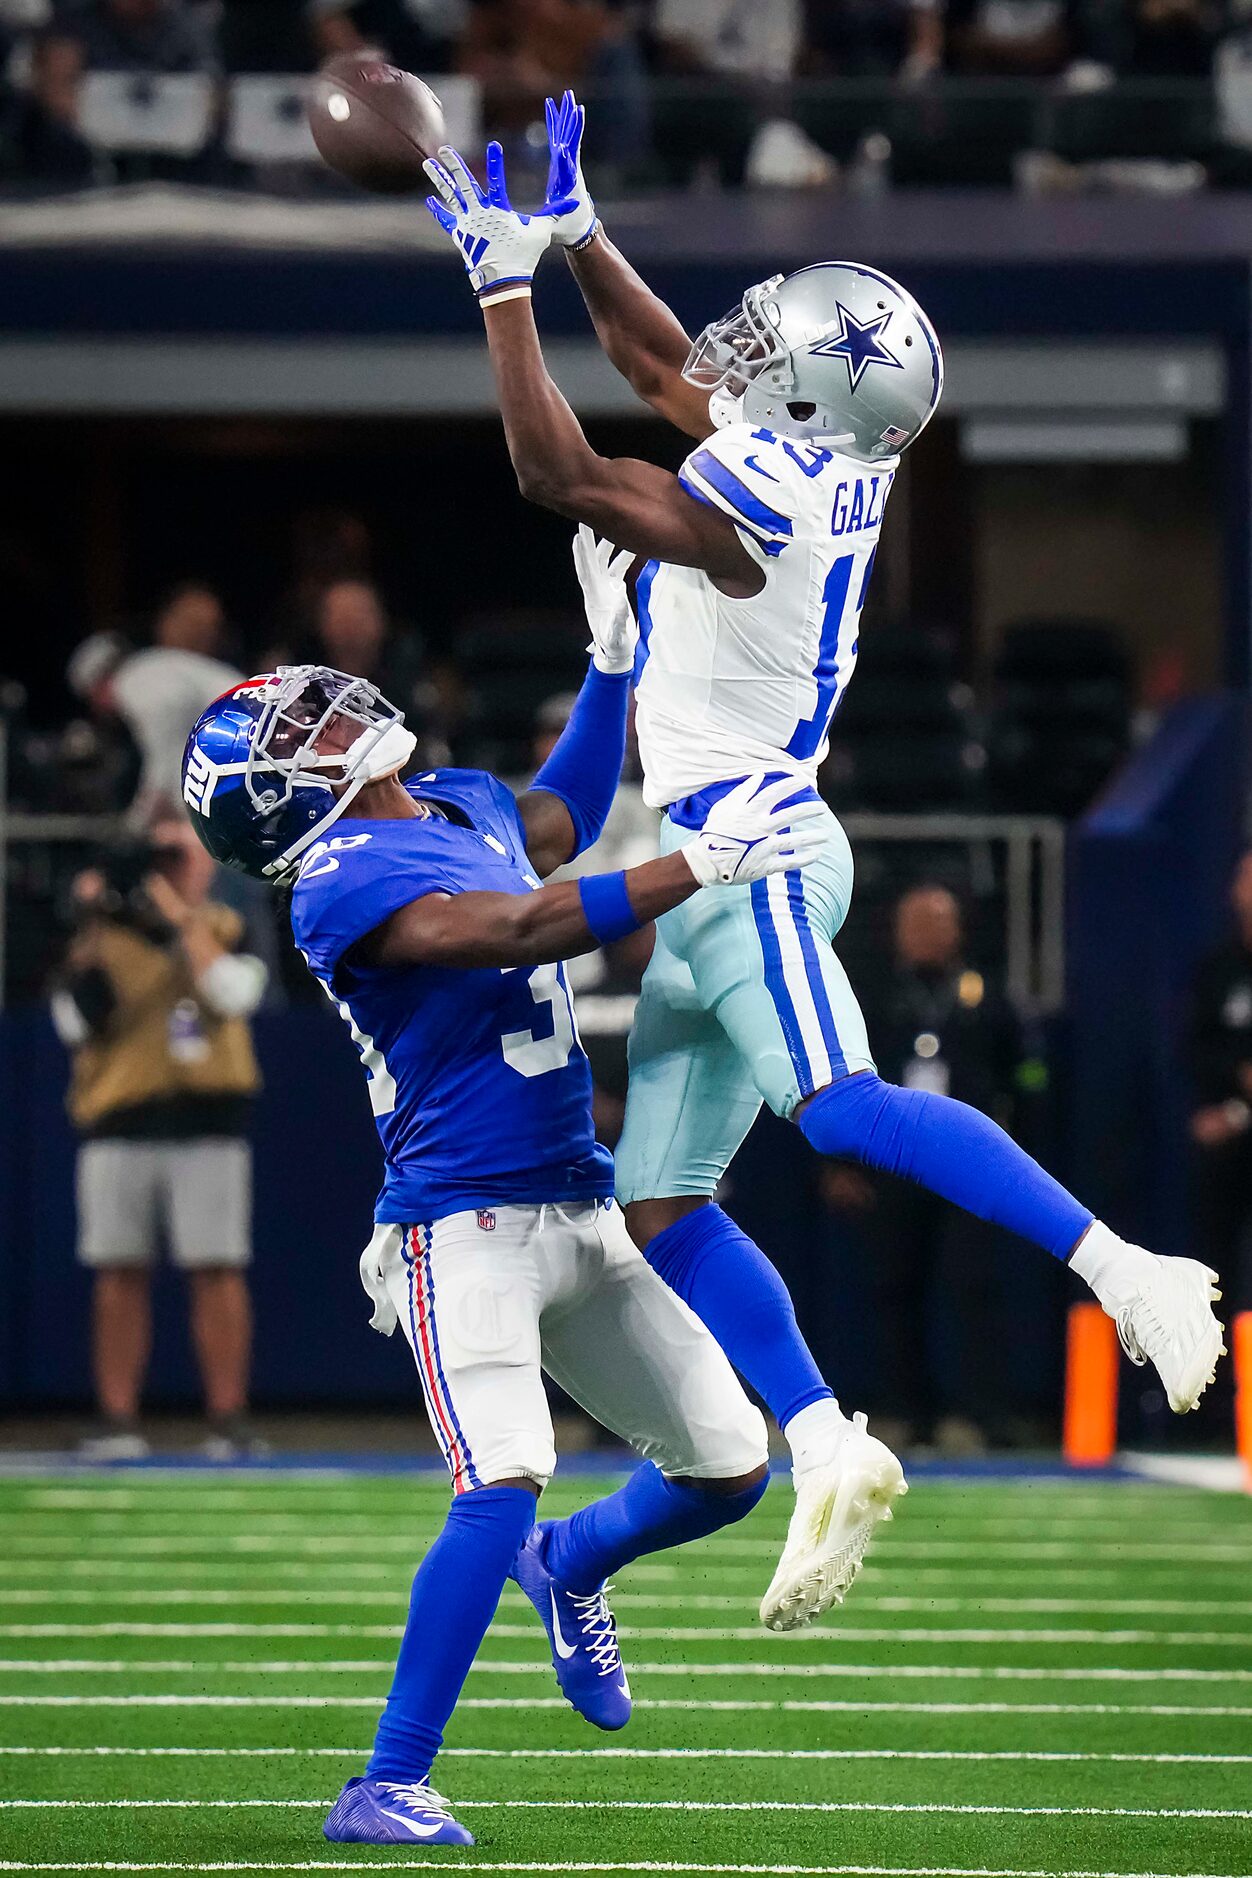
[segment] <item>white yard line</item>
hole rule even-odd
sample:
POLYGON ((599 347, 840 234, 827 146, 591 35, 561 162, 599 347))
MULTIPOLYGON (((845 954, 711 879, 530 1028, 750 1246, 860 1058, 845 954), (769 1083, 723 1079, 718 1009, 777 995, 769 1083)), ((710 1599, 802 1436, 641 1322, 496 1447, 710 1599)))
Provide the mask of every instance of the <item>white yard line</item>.
MULTIPOLYGON (((392 1590, 296 1589, 271 1590, 194 1586, 107 1590, 76 1587, 41 1588, 0 1586, 0 1605, 29 1606, 189 1606, 396 1607, 407 1593, 407 1582, 398 1578, 392 1590)), ((858 1584, 851 1615, 866 1611, 911 1613, 1084 1614, 1143 1616, 1252 1617, 1252 1600, 1188 1599, 1139 1599, 900 1596, 865 1593, 858 1584)), ((616 1590, 612 1599, 614 1609, 670 1609, 724 1611, 742 1610, 750 1601, 747 1594, 689 1593, 678 1588, 669 1593, 616 1590)), ((0 1634, 60 1634, 53 1629, 0 1624, 0 1634)), ((325 1626, 326 1634, 370 1634, 367 1626, 325 1626)), ((524 1608, 527 1602, 520 1591, 506 1590, 506 1608, 524 1608)), ((318 1626, 292 1627, 291 1633, 316 1634, 318 1626)), ((66 1625, 66 1634, 85 1632, 89 1626, 66 1625)), ((1252 1627, 1241 1640, 1252 1641, 1252 1627)), ((1190 1641, 1202 1633, 1185 1633, 1190 1641)))
MULTIPOLYGON (((876 1865, 779 1865, 662 1861, 531 1861, 474 1862, 466 1870, 517 1873, 674 1873, 741 1874, 748 1878, 1195 1878, 1195 1874, 1131 1873, 1078 1869, 1056 1872, 1034 1868, 907 1867, 876 1865)), ((405 1869, 421 1864, 448 1867, 442 1858, 423 1859, 414 1851, 407 1851, 404 1859, 186 1862, 164 1861, 0 1861, 0 1872, 156 1872, 321 1871, 405 1869)), ((1220 1878, 1239 1878, 1228 1873, 1220 1878)))
MULTIPOLYGON (((715 1712, 878 1713, 925 1715, 1057 1715, 1146 1716, 1205 1720, 1215 1717, 1252 1719, 1252 1706, 1176 1704, 889 1702, 785 1699, 768 1700, 718 1699, 714 1700, 637 1698, 634 1703, 636 1711, 715 1712)), ((113 1694, 109 1695, 0 1695, 0 1707, 115 1708, 195 1708, 364 1709, 378 1712, 379 1696, 238 1695, 113 1694)), ((497 1698, 463 1697, 457 1705, 458 1710, 526 1711, 567 1708, 563 1696, 497 1698)))
MULTIPOLYGON (((381 1552, 413 1556, 415 1541, 411 1533, 369 1529, 347 1533, 236 1533, 107 1535, 108 1545, 120 1558, 171 1553, 301 1553, 361 1555, 365 1560, 381 1552)), ((1038 1539, 1019 1542, 987 1540, 910 1540, 892 1536, 884 1543, 891 1559, 1016 1559, 1033 1564, 1043 1559, 1070 1559, 1078 1548, 1073 1541, 1038 1539)), ((1097 1541, 1083 1538, 1080 1549, 1086 1556, 1119 1562, 1162 1560, 1172 1563, 1247 1564, 1249 1543, 1149 1541, 1113 1539, 1097 1541)), ((82 1558, 89 1535, 74 1531, 58 1537, 18 1532, 4 1541, 14 1556, 58 1560, 64 1555, 82 1558)), ((783 1541, 779 1538, 722 1538, 698 1541, 692 1555, 704 1563, 773 1557, 783 1541)))
MULTIPOLYGON (((1252 1808, 1155 1808, 1080 1806, 1015 1806, 990 1803, 835 1801, 803 1801, 762 1798, 740 1801, 711 1801, 650 1799, 559 1799, 468 1799, 457 1802, 458 1810, 581 1812, 670 1812, 690 1814, 749 1813, 911 1815, 1077 1818, 1130 1818, 1159 1820, 1252 1819, 1252 1808)), ((252 1810, 323 1810, 333 1805, 334 1796, 313 1799, 293 1798, 0 1799, 0 1811, 37 1810, 252 1810)))
MULTIPOLYGON (((830 1749, 696 1748, 444 1748, 439 1759, 542 1760, 675 1760, 681 1762, 720 1760, 852 1762, 875 1761, 1054 1763, 1118 1763, 1142 1765, 1252 1765, 1252 1754, 1218 1753, 1155 1753, 1027 1750, 830 1749)), ((200 1759, 237 1758, 359 1758, 363 1750, 360 1744, 344 1747, 240 1747, 28 1746, 0 1747, 0 1758, 79 1758, 118 1757, 200 1759)))
MULTIPOLYGON (((842 1643, 946 1643, 1068 1646, 1094 1644, 1116 1647, 1159 1646, 1252 1647, 1252 1628, 1236 1632, 1090 1628, 1083 1629, 983 1627, 874 1627, 843 1621, 817 1629, 804 1629, 775 1640, 767 1638, 759 1624, 736 1626, 621 1626, 624 1637, 641 1642, 770 1642, 771 1647, 798 1648, 810 1643, 828 1648, 842 1643)), ((396 1641, 404 1634, 401 1624, 210 1622, 149 1622, 120 1620, 100 1623, 0 1623, 0 1637, 17 1638, 167 1637, 176 1638, 353 1638, 396 1641)), ((514 1624, 493 1622, 489 1635, 498 1639, 526 1640, 537 1636, 537 1623, 514 1624)), ((623 1599, 613 1598, 615 1610, 621 1608, 623 1599)))
MULTIPOLYGON (((778 1661, 734 1663, 672 1662, 631 1663, 631 1674, 728 1678, 751 1677, 1026 1681, 1252 1683, 1252 1668, 1223 1669, 1094 1667, 1079 1668, 989 1665, 821 1664, 778 1661)), ((390 1658, 365 1659, 231 1660, 179 1659, 0 1659, 0 1674, 47 1675, 127 1674, 131 1673, 319 1676, 329 1674, 371 1675, 391 1670, 390 1658)), ((550 1661, 509 1661, 476 1659, 471 1674, 510 1676, 550 1676, 550 1661)))

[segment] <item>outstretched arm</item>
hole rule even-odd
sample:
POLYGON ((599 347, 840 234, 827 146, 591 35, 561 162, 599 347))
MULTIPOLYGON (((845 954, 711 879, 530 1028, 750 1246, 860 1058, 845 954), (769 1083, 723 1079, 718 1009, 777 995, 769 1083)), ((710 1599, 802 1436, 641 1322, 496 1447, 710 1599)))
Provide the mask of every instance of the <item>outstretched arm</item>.
POLYGON ((701 833, 675 853, 618 873, 550 885, 528 894, 477 892, 428 894, 398 909, 357 944, 353 952, 367 966, 399 968, 423 965, 462 968, 534 966, 579 955, 627 934, 682 903, 701 888, 739 884, 803 866, 819 854, 826 842, 825 811, 816 797, 797 790, 795 778, 751 776, 714 806, 701 833))
POLYGON ((545 107, 551 164, 545 206, 562 205, 553 222, 554 238, 563 247, 606 356, 642 399, 685 432, 702 441, 712 430, 707 394, 681 376, 690 351, 690 339, 676 316, 649 288, 604 233, 583 176, 580 158, 586 113, 568 90, 559 105, 549 98, 545 107))
POLYGON ((706 571, 728 592, 742 597, 759 591, 763 577, 728 516, 690 497, 674 474, 637 459, 601 457, 592 449, 571 409, 546 369, 528 295, 484 305, 486 331, 507 442, 521 492, 533 502, 589 524, 596 533, 638 554, 706 571))
POLYGON ((588 443, 575 416, 547 372, 533 317, 530 280, 549 242, 560 205, 547 206, 533 216, 513 211, 508 202, 501 146, 493 142, 486 153, 487 188, 485 193, 455 150, 445 148, 424 166, 437 194, 427 200, 432 214, 460 249, 485 318, 488 342, 509 449, 522 493, 535 502, 590 525, 596 534, 638 554, 707 571, 730 596, 743 597, 759 592, 764 578, 727 515, 690 497, 674 475, 639 460, 601 458, 588 443))
POLYGON ((580 249, 567 248, 567 258, 606 356, 642 400, 685 433, 703 441, 714 429, 709 414, 709 393, 681 376, 690 351, 690 339, 675 315, 652 291, 598 225, 590 241, 580 249))

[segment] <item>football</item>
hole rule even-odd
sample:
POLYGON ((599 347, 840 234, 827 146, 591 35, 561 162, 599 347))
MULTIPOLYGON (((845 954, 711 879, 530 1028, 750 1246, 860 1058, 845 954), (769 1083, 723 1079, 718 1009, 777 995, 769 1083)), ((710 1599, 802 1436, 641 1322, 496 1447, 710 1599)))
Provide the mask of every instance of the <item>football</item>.
POLYGON ((421 80, 374 55, 348 54, 336 55, 322 67, 315 78, 308 104, 308 120, 318 151, 329 166, 367 190, 392 195, 424 193, 428 186, 421 164, 446 140, 443 113, 438 96, 421 80))

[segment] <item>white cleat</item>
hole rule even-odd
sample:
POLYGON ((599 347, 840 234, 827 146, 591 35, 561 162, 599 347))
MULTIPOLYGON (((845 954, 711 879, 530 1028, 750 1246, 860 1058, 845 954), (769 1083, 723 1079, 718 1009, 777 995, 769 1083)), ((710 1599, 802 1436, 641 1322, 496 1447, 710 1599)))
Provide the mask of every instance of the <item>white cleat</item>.
POLYGON ((865 1414, 856 1413, 847 1428, 831 1462, 806 1469, 796 1477, 796 1501, 782 1558, 760 1606, 760 1621, 771 1630, 785 1631, 806 1625, 844 1598, 859 1571, 870 1542, 880 1522, 893 1518, 892 1503, 908 1490, 900 1461, 884 1443, 868 1433, 865 1414))
POLYGON ((1172 1411, 1182 1413, 1197 1408, 1204 1390, 1214 1378, 1218 1358, 1224 1353, 1223 1328, 1211 1305, 1222 1296, 1216 1285, 1217 1274, 1196 1259, 1147 1254, 1150 1264, 1137 1270, 1132 1293, 1104 1303, 1107 1311, 1114 1318, 1122 1348, 1133 1363, 1141 1366, 1150 1361, 1159 1373, 1172 1411))

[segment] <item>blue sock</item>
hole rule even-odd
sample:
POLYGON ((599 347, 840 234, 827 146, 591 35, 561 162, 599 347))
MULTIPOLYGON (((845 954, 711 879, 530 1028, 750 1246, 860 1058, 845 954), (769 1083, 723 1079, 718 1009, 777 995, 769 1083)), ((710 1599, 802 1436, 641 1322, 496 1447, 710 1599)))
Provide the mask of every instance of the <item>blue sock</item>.
POLYGON ((757 1504, 767 1487, 766 1477, 736 1494, 718 1493, 667 1479, 653 1463, 641 1465, 621 1489, 547 1528, 544 1545, 544 1561, 566 1589, 583 1596, 596 1590, 616 1571, 638 1557, 703 1537, 745 1516, 757 1504))
POLYGON ((706 1324, 732 1364, 764 1401, 781 1427, 803 1408, 832 1396, 797 1326, 794 1306, 781 1276, 755 1243, 714 1203, 694 1210, 654 1237, 643 1250, 648 1263, 706 1324))
POLYGON ((860 1073, 828 1086, 811 1098, 798 1122, 802 1132, 820 1153, 851 1158, 914 1181, 977 1216, 1005 1227, 1065 1260, 1095 1218, 986 1115, 952 1098, 887 1084, 872 1073, 860 1073))
POLYGON ((410 1782, 425 1778, 443 1741, 443 1730, 457 1702, 467 1674, 496 1609, 515 1556, 534 1523, 536 1500, 528 1489, 491 1486, 465 1493, 454 1499, 442 1531, 419 1566, 413 1584, 408 1619, 390 1692, 379 1723, 367 1773, 371 1778, 410 1782))

